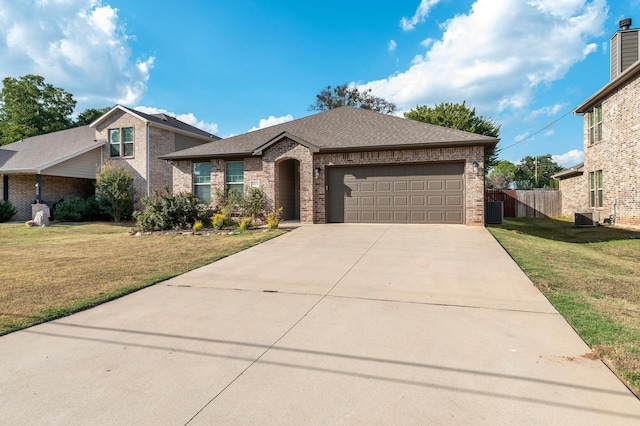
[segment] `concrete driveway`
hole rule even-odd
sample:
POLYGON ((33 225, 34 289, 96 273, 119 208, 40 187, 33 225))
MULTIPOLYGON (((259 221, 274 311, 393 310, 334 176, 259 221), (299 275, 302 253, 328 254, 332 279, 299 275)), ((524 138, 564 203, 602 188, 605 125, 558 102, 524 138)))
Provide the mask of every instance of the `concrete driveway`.
POLYGON ((484 228, 457 226, 316 225, 300 227, 284 236, 166 282, 84 312, 0 338, 0 425, 95 424, 209 425, 214 424, 581 424, 639 424, 640 403, 601 362, 590 359, 588 347, 544 298, 484 228))

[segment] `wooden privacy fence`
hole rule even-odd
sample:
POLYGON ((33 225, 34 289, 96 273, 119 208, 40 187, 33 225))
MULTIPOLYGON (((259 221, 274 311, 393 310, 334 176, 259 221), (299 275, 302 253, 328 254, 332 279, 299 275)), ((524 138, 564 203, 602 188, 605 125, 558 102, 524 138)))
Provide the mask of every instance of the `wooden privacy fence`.
POLYGON ((504 217, 529 218, 557 217, 561 215, 561 208, 560 191, 547 189, 525 190, 507 190, 489 189, 485 191, 485 201, 503 201, 504 217))

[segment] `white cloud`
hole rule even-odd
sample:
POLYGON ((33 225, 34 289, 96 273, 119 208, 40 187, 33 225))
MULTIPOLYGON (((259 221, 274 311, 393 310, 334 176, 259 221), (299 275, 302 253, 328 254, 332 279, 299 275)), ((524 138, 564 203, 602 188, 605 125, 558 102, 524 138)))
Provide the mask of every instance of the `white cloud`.
POLYGON ((552 160, 561 166, 566 168, 571 167, 584 162, 584 152, 576 149, 575 149, 566 153, 558 155, 552 155, 552 160))
POLYGON ((568 108, 568 104, 564 103, 557 103, 553 105, 547 106, 531 111, 530 118, 535 118, 542 115, 547 116, 553 116, 557 114, 566 108, 568 108))
POLYGON ((132 37, 118 18, 118 10, 98 0, 25 0, 17 2, 2 1, 0 17, 0 77, 11 76, 16 78, 29 73, 42 75, 46 81, 71 92, 79 102, 91 106, 98 104, 132 104, 140 100, 146 91, 150 71, 154 63, 154 56, 133 58, 129 43, 132 37))
POLYGON ((397 47, 397 44, 395 40, 390 40, 388 44, 388 50, 391 52, 395 51, 397 47))
POLYGON ((403 17, 400 22, 401 28, 405 31, 413 30, 418 23, 424 22, 429 13, 432 8, 440 2, 440 0, 421 0, 419 5, 416 10, 414 16, 410 18, 403 17))
POLYGON ((177 114, 160 108, 152 107, 141 106, 137 106, 133 109, 149 114, 158 114, 162 113, 167 115, 172 116, 183 122, 200 129, 213 134, 217 134, 218 130, 218 125, 215 123, 208 123, 202 120, 199 120, 193 113, 177 114))
POLYGON ((520 142, 530 137, 530 133, 529 132, 525 132, 526 133, 518 135, 515 137, 515 141, 517 142, 520 142))
POLYGON ((552 128, 548 130, 543 134, 543 136, 548 137, 553 136, 555 133, 555 129, 552 128))
POLYGON ((287 114, 286 116, 276 117, 270 116, 266 119, 260 119, 258 127, 253 127, 248 131, 253 131, 261 129, 294 120, 292 114, 287 114))
MULTIPOLYGON (((533 103, 536 87, 562 79, 571 67, 593 51, 587 39, 603 34, 603 26, 609 10, 605 0, 569 0, 560 4, 555 0, 545 0, 525 2, 521 0, 476 0, 468 13, 455 16, 444 23, 442 37, 428 47, 426 52, 415 57, 408 69, 385 78, 360 85, 363 89, 371 88, 376 95, 394 102, 400 110, 408 110, 416 105, 466 101, 484 114, 494 115, 505 110, 519 110, 533 103)), ((422 2, 418 10, 428 11, 433 2, 422 2)), ((416 13, 416 23, 427 14, 416 13)))

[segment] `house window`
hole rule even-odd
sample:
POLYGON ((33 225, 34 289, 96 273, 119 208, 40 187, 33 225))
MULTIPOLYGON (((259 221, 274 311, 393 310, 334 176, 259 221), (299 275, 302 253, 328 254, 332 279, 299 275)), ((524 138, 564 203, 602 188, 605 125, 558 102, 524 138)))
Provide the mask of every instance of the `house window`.
POLYGON ((195 196, 204 204, 210 204, 211 200, 211 163, 194 163, 193 170, 193 191, 195 196))
POLYGON ((592 110, 589 114, 589 145, 592 145, 596 142, 602 140, 602 107, 603 106, 599 105, 592 110))
POLYGON ((226 189, 227 193, 232 190, 237 191, 241 195, 243 194, 244 186, 244 166, 242 161, 236 162, 226 162, 226 189))
POLYGON ((598 208, 603 206, 603 174, 602 170, 594 172, 590 172, 589 176, 590 184, 590 207, 598 208))
POLYGON ((110 157, 133 157, 134 153, 134 127, 125 127, 127 128, 115 129, 109 129, 110 157))

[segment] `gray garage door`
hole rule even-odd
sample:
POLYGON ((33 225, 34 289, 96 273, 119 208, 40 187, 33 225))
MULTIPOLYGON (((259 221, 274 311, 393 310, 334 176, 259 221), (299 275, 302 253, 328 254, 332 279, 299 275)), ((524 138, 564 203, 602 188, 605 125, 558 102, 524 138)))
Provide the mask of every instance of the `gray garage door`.
POLYGON ((464 223, 464 200, 463 163, 431 163, 425 164, 361 166, 355 167, 336 167, 328 168, 327 217, 328 222, 369 223, 441 223, 460 224, 464 223))

